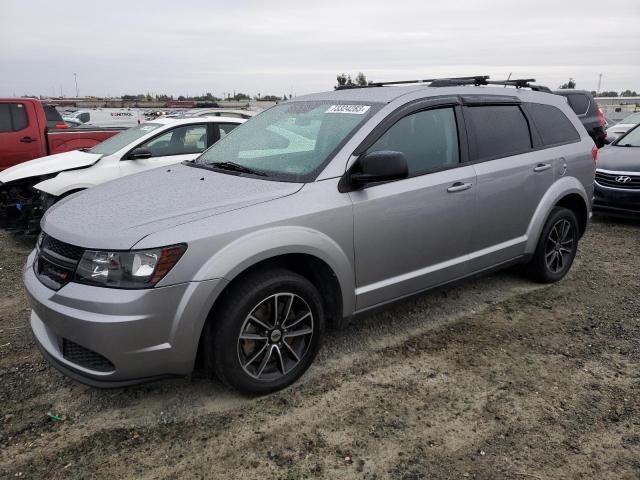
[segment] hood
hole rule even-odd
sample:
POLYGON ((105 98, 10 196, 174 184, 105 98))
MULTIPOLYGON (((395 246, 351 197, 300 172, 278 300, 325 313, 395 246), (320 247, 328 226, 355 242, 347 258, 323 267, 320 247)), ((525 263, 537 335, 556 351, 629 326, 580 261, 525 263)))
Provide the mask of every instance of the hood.
POLYGON ((105 249, 129 249, 143 237, 161 230, 293 194, 301 188, 304 184, 269 181, 221 173, 179 164, 121 178, 68 197, 49 209, 43 218, 41 224, 44 231, 55 238, 68 243, 88 248, 105 249))
POLYGON ((640 147, 626 147, 611 145, 603 148, 598 152, 597 167, 599 169, 624 172, 640 172, 640 147))
POLYGON ((620 123, 612 126, 607 129, 608 134, 609 133, 624 133, 629 130, 636 125, 634 124, 620 124, 620 123))
POLYGON ((58 173, 62 171, 84 167, 92 165, 102 157, 102 154, 95 154, 76 150, 43 157, 18 164, 5 170, 0 173, 0 182, 6 183, 31 177, 58 173))

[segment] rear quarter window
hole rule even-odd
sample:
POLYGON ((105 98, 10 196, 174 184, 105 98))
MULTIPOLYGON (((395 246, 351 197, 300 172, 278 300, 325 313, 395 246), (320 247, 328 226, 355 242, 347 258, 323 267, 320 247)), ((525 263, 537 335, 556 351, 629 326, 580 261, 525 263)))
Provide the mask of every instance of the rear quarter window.
POLYGON ((561 110, 554 106, 543 104, 532 103, 527 106, 532 118, 545 146, 549 146, 576 142, 580 140, 580 135, 571 122, 561 110))
POLYGON ((501 105, 499 106, 476 106, 467 108, 465 113, 473 127, 476 139, 476 160, 483 160, 508 156, 526 152, 532 148, 531 136, 528 123, 520 107, 516 105, 501 105))
POLYGON ((577 115, 584 115, 588 112, 590 101, 586 95, 582 94, 567 94, 569 104, 573 110, 577 115))

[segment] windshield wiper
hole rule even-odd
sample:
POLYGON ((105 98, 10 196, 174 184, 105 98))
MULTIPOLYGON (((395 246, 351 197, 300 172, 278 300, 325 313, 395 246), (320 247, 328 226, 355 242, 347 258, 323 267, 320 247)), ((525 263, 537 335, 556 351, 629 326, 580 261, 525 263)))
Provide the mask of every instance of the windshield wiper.
POLYGON ((217 169, 224 170, 234 171, 242 173, 252 174, 262 176, 269 176, 264 172, 257 170, 232 162, 227 161, 225 162, 214 162, 207 165, 217 169))

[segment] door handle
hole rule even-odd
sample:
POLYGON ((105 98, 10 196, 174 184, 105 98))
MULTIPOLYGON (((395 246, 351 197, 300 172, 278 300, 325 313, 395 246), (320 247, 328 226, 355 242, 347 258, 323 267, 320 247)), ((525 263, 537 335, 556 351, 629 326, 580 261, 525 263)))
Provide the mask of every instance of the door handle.
POLYGON ((447 188, 447 192, 452 193, 463 191, 470 189, 473 185, 470 183, 457 182, 447 188))
POLYGON ((33 138, 28 136, 27 136, 20 138, 20 142, 26 143, 30 143, 35 141, 37 140, 33 138))
POLYGON ((533 169, 535 173, 536 172, 542 172, 547 170, 551 168, 553 166, 550 164, 539 164, 533 169))

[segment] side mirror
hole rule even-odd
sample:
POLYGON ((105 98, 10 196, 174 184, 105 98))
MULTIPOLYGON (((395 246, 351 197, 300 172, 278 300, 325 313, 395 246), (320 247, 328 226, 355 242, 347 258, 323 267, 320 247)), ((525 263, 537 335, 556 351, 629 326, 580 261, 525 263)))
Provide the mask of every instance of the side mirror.
POLYGON ((134 160, 143 159, 147 159, 152 157, 152 153, 148 150, 144 148, 136 148, 128 155, 128 159, 134 160))
POLYGON ((377 151, 366 154, 359 159, 356 165, 355 170, 351 172, 348 179, 351 186, 357 188, 362 186, 368 183, 401 179, 408 177, 408 165, 404 153, 397 151, 377 151))

